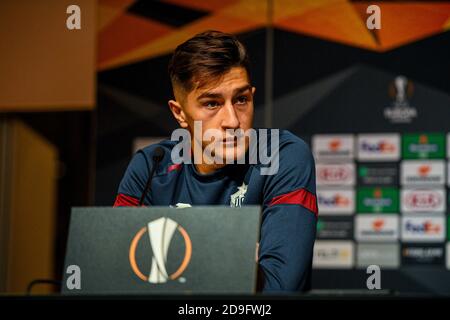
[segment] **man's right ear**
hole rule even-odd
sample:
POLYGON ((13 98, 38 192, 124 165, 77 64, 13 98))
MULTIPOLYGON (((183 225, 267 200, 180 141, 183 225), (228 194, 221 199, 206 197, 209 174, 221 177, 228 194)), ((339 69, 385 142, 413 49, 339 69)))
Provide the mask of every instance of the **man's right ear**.
POLYGON ((179 124, 182 128, 187 128, 188 126, 185 115, 181 106, 180 103, 174 100, 169 100, 168 103, 170 109, 173 115, 179 124))

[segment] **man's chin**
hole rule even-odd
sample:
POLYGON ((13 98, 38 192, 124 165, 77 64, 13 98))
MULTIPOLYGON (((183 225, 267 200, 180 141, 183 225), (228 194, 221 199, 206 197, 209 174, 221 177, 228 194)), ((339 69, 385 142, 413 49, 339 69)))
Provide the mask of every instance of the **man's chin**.
POLYGON ((243 159, 245 156, 245 150, 244 150, 240 148, 236 149, 235 147, 229 147, 231 148, 226 148, 224 152, 217 157, 223 159, 223 163, 226 164, 230 164, 237 163, 237 161, 243 159))

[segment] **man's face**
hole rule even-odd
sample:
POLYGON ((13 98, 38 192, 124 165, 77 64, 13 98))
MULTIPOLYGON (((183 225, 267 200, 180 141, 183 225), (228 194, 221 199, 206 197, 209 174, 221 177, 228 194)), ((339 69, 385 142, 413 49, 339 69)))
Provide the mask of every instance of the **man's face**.
MULTIPOLYGON (((243 157, 248 147, 248 139, 243 140, 235 137, 226 130, 236 130, 240 129, 245 132, 252 127, 253 117, 253 95, 256 89, 250 85, 247 73, 245 69, 241 67, 234 67, 219 80, 209 86, 207 85, 200 88, 195 88, 180 100, 181 111, 179 116, 175 115, 181 126, 187 128, 190 132, 192 137, 194 137, 194 121, 201 121, 203 133, 209 129, 215 129, 220 131, 222 136, 222 141, 216 141, 213 143, 221 145, 216 149, 221 154, 215 154, 215 156, 223 159, 224 164, 226 159, 237 159, 243 157), (180 121, 180 114, 185 122, 180 121)), ((210 140, 202 140, 202 149, 212 142, 210 140)))

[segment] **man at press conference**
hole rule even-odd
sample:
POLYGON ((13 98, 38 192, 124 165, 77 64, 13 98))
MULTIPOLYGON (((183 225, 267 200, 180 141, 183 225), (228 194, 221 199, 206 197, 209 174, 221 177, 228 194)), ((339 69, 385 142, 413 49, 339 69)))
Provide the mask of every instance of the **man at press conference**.
POLYGON ((181 207, 201 205, 223 205, 233 207, 247 205, 261 205, 262 212, 259 248, 257 254, 259 269, 258 290, 265 292, 302 292, 310 289, 313 250, 318 212, 315 181, 315 164, 309 148, 305 142, 286 130, 258 130, 256 138, 252 140, 250 135, 242 134, 252 130, 255 88, 251 83, 249 60, 245 47, 232 35, 216 31, 205 31, 177 46, 169 64, 169 71, 174 97, 167 103, 180 128, 191 134, 189 160, 195 155, 194 161, 177 162, 172 155, 178 141, 166 140, 139 150, 132 159, 121 181, 114 206, 166 206, 181 207), (275 141, 276 150, 270 149, 270 156, 277 155, 277 170, 268 170, 267 164, 260 161, 250 161, 253 143, 267 152, 267 145, 275 141), (221 137, 212 141, 195 131, 200 127, 203 133, 210 129, 220 132, 221 137), (261 139, 261 133, 269 132, 269 138, 261 139), (204 152, 214 144, 213 152, 204 152))

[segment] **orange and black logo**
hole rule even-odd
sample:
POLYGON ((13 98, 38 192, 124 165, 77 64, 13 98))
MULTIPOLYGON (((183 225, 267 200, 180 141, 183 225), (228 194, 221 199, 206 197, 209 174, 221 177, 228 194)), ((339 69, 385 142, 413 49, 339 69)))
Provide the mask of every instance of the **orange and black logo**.
POLYGON ((192 242, 186 230, 176 222, 169 218, 163 217, 156 220, 152 221, 145 227, 139 230, 132 240, 129 251, 129 262, 134 273, 143 281, 151 283, 165 283, 169 280, 177 280, 185 271, 190 262, 192 253, 192 242), (175 232, 179 232, 184 241, 184 257, 175 272, 169 274, 167 270, 167 261, 169 248, 175 232), (152 250, 151 261, 151 265, 148 277, 141 271, 136 260, 136 250, 141 240, 145 239, 144 234, 149 236, 145 238, 149 241, 152 250))

